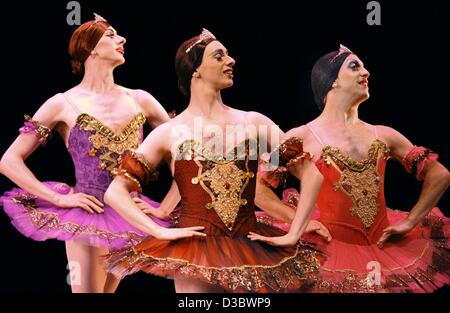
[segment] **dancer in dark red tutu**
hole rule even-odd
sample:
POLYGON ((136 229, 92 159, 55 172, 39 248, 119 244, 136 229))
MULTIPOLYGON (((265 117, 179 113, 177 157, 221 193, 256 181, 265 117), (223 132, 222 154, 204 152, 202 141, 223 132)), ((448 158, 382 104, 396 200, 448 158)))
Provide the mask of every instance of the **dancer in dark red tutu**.
POLYGON ((276 292, 307 290, 315 282, 323 258, 321 253, 307 243, 297 241, 306 227, 323 178, 310 160, 310 154, 303 151, 301 141, 293 137, 282 144, 288 152, 292 146, 296 153, 283 155, 291 172, 302 180, 306 196, 300 200, 299 209, 294 219, 297 227, 288 233, 276 228, 257 222, 254 207, 258 158, 261 145, 270 144, 273 127, 279 128, 266 117, 256 112, 246 112, 234 109, 224 104, 221 97, 221 90, 233 86, 233 68, 235 61, 228 53, 227 49, 208 31, 204 30, 201 35, 191 38, 179 47, 176 58, 176 67, 181 91, 191 98, 187 109, 175 118, 154 130, 135 153, 125 153, 117 178, 111 183, 104 199, 132 224, 153 236, 130 249, 122 249, 111 253, 105 257, 109 270, 120 277, 140 271, 175 279, 176 292, 246 291, 251 292, 276 292), (158 165, 163 158, 168 161, 181 195, 181 207, 178 226, 186 229, 159 227, 134 206, 129 193, 150 176, 154 165, 158 165), (283 236, 285 245, 293 247, 281 248, 250 240, 248 236, 253 231, 269 236, 283 236), (198 230, 203 230, 205 236, 199 236, 198 230), (216 135, 211 138, 210 131, 216 135))

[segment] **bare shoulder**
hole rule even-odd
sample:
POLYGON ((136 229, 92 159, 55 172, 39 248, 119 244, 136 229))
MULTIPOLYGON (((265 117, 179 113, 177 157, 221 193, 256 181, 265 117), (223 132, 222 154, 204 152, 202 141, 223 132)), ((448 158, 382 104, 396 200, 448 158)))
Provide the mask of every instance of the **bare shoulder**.
POLYGON ((304 139, 308 137, 310 133, 307 126, 306 125, 302 125, 297 127, 296 127, 289 130, 285 135, 286 138, 294 137, 298 137, 302 139, 304 139))
POLYGON ((412 149, 413 145, 408 138, 407 138, 398 131, 391 127, 382 125, 376 125, 377 132, 378 134, 378 138, 384 142, 388 147, 393 155, 397 158, 401 159, 412 149))
POLYGON ((250 111, 246 112, 247 116, 247 121, 252 124, 259 126, 263 125, 269 127, 273 129, 273 127, 279 131, 283 133, 284 132, 280 129, 278 124, 277 124, 271 119, 265 115, 261 113, 254 111, 250 111))
POLYGON ((273 122, 268 117, 263 114, 259 112, 253 111, 240 111, 243 112, 246 116, 247 118, 250 123, 260 124, 264 124, 268 121, 273 122))
POLYGON ((59 122, 65 120, 65 110, 67 107, 67 101, 62 93, 58 93, 46 100, 40 107, 33 116, 33 119, 38 121, 47 126, 52 128, 54 126, 59 122))
POLYGON ((121 87, 124 91, 127 94, 133 98, 141 108, 142 109, 147 112, 148 111, 152 109, 156 104, 159 104, 155 98, 148 92, 144 90, 140 89, 131 89, 123 87, 121 87))
POLYGON ((67 101, 63 93, 58 93, 54 95, 46 100, 41 107, 41 108, 44 107, 49 110, 61 110, 65 108, 66 106, 67 101))
POLYGON ((403 141, 408 139, 398 131, 391 127, 383 125, 375 125, 379 138, 387 143, 392 143, 398 141, 403 141))

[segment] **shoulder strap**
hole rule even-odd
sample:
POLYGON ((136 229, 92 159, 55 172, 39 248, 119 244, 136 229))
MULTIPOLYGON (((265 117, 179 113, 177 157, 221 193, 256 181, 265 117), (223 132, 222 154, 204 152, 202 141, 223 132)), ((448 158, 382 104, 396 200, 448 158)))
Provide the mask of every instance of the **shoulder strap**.
POLYGON ((66 100, 74 110, 77 114, 81 114, 81 112, 77 105, 76 105, 67 93, 68 92, 64 92, 63 95, 66 100))
POLYGON ((321 145, 323 147, 325 147, 325 145, 321 139, 318 135, 313 129, 311 125, 309 123, 307 124, 306 125, 310 131, 317 140, 321 145))
POLYGON ((138 98, 138 90, 132 89, 130 89, 131 93, 130 93, 134 103, 135 111, 136 114, 143 111, 141 109, 139 104, 137 100, 138 98))
POLYGON ((374 129, 375 139, 379 139, 378 134, 377 127, 375 124, 373 127, 374 129))

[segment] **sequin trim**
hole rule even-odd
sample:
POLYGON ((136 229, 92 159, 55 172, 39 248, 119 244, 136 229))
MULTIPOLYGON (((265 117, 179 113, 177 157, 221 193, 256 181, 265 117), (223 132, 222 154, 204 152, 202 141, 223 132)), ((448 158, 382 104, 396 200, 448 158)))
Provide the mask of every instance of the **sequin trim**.
POLYGON ((380 183, 382 178, 377 171, 377 160, 380 155, 386 155, 389 151, 386 145, 379 140, 375 140, 369 149, 367 158, 361 161, 354 160, 342 152, 339 148, 328 146, 323 149, 322 154, 322 158, 329 164, 334 164, 341 174, 339 180, 334 183, 334 191, 340 190, 352 199, 353 205, 350 209, 350 213, 360 219, 366 231, 368 231, 373 223, 379 211, 378 198, 380 190, 380 183))
POLYGON ((310 281, 311 285, 316 279, 321 264, 319 259, 323 257, 319 252, 298 246, 295 252, 292 256, 286 257, 276 264, 272 265, 246 265, 235 267, 214 267, 202 266, 188 262, 187 260, 171 258, 159 258, 147 255, 143 252, 137 251, 134 247, 126 250, 111 254, 106 257, 106 262, 109 263, 112 272, 118 272, 124 269, 123 276, 142 270, 146 271, 167 272, 178 273, 188 278, 196 279, 199 278, 204 280, 211 284, 219 285, 231 290, 235 290, 241 288, 251 292, 256 292, 266 286, 275 291, 279 291, 287 288, 298 280, 305 281, 310 281), (116 266, 121 268, 117 271, 114 269, 116 266))
MULTIPOLYGON (((59 216, 55 213, 51 213, 39 211, 36 204, 36 197, 27 193, 23 193, 12 198, 14 203, 22 205, 25 213, 30 217, 30 219, 37 229, 41 231, 50 231, 61 230, 72 235, 77 236, 83 235, 90 236, 97 236, 100 238, 105 239, 110 243, 118 239, 127 239, 131 245, 138 244, 145 237, 133 231, 127 231, 126 233, 118 234, 103 230, 98 230, 95 226, 89 225, 81 225, 71 222, 61 223, 59 216)), ((60 187, 70 188, 70 187, 62 183, 60 187)))
MULTIPOLYGON (((241 206, 246 206, 247 200, 242 197, 243 192, 248 184, 255 174, 249 170, 248 164, 249 158, 249 140, 243 141, 245 150, 244 170, 238 167, 236 163, 240 146, 234 148, 232 152, 235 157, 231 160, 226 159, 220 155, 214 153, 193 140, 189 140, 180 145, 177 153, 192 158, 195 153, 194 161, 198 167, 198 172, 197 176, 192 178, 192 184, 199 184, 208 194, 211 198, 212 202, 206 204, 206 209, 214 209, 217 214, 228 230, 232 231, 237 216, 241 206), (200 161, 198 157, 206 160, 200 161)), ((230 152, 227 156, 231 158, 230 152)))
POLYGON ((25 114, 24 117, 25 121, 23 126, 19 129, 20 134, 25 134, 34 133, 40 143, 45 144, 51 136, 52 132, 51 129, 46 126, 44 126, 41 122, 34 120, 28 115, 25 114))
POLYGON ((119 135, 117 135, 108 127, 91 115, 84 113, 78 116, 76 123, 80 130, 96 131, 89 137, 89 140, 93 145, 89 152, 89 156, 95 156, 100 159, 99 166, 102 169, 110 171, 117 167, 119 163, 118 157, 127 150, 136 150, 140 143, 140 134, 139 129, 145 124, 146 120, 145 115, 141 112, 136 115, 125 127, 119 135))

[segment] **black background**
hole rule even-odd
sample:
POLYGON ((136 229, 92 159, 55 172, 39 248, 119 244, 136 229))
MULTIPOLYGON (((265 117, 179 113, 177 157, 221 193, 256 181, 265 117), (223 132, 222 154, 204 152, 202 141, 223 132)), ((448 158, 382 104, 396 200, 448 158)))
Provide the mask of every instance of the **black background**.
MULTIPOLYGON (((181 112, 188 101, 177 90, 174 62, 175 51, 183 41, 199 33, 204 26, 215 34, 236 60, 234 86, 223 93, 224 102, 239 109, 258 111, 270 117, 284 130, 306 123, 320 114, 313 101, 310 83, 310 71, 315 61, 325 53, 337 49, 340 43, 349 47, 361 58, 370 72, 370 99, 360 106, 360 117, 369 123, 389 125, 404 134, 415 144, 425 146, 439 153, 441 163, 449 167, 448 124, 450 53, 448 46, 450 4, 443 1, 429 1, 417 3, 410 1, 381 1, 381 26, 369 26, 366 21, 368 1, 245 1, 201 1, 165 2, 128 0, 119 2, 105 1, 81 1, 82 23, 92 18, 92 11, 102 15, 126 38, 126 63, 115 71, 116 82, 127 87, 147 90, 160 101, 167 110, 181 112)), ((22 125, 24 112, 32 115, 46 99, 77 84, 79 79, 71 74, 67 49, 70 36, 76 27, 66 24, 67 1, 53 1, 15 2, 2 3, 2 85, 0 154, 4 152, 17 135, 17 129, 22 125)), ((67 274, 64 243, 57 241, 36 242, 22 236, 12 227, 5 213, 0 215, 1 268, 2 272, 0 292, 43 292, 70 293, 70 288, 65 282, 67 274)), ((61 139, 57 136, 45 147, 37 149, 26 163, 40 180, 55 180, 74 184, 73 165, 61 139)), ((421 185, 395 162, 390 161, 386 172, 386 200, 389 207, 408 211, 418 198, 421 185)), ((174 291, 171 281, 139 273, 123 280, 117 292, 165 293, 174 291)), ((148 187, 145 193, 156 200, 161 200, 171 181, 167 167, 163 167, 160 183, 148 187)), ((14 186, 7 178, 0 176, 0 193, 14 186)), ((448 192, 438 204, 448 217, 449 197, 448 192)), ((450 292, 448 287, 439 292, 450 292)))

